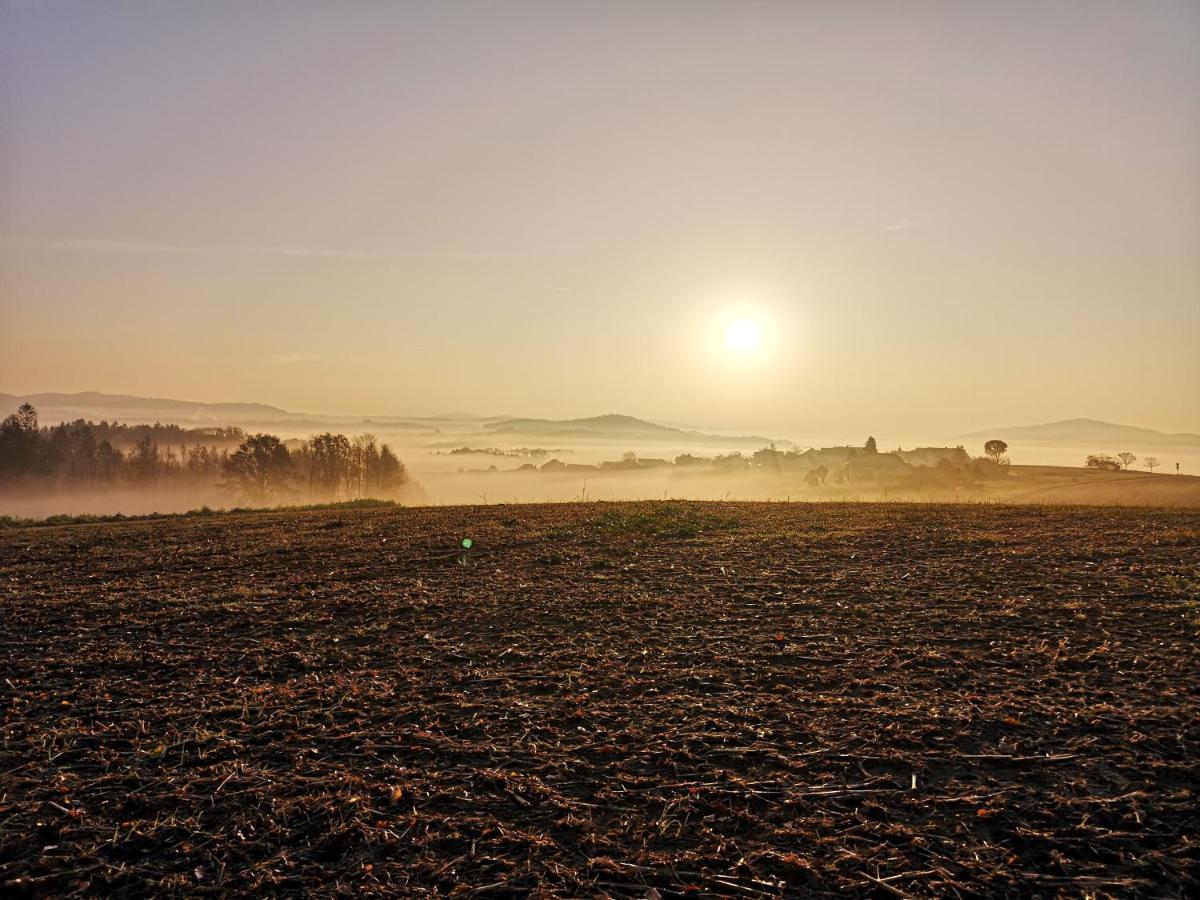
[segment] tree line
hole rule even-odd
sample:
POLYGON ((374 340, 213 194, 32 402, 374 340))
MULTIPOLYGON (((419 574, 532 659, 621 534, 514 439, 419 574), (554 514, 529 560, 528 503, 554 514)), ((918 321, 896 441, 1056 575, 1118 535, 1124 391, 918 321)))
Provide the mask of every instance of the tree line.
POLYGON ((47 490, 99 490, 125 487, 165 489, 214 486, 245 501, 266 503, 288 499, 335 500, 395 496, 409 480, 404 465, 387 444, 380 444, 373 435, 320 434, 290 447, 274 434, 246 435, 237 428, 183 429, 176 425, 132 426, 81 421, 40 428, 36 408, 26 403, 0 423, 0 484, 10 489, 47 490))
POLYGON ((342 434, 325 433, 313 437, 292 451, 275 435, 259 434, 248 437, 222 465, 228 481, 242 496, 254 501, 267 501, 290 495, 307 495, 310 499, 337 500, 369 497, 388 498, 398 493, 409 480, 403 464, 387 444, 379 444, 374 435, 364 434, 350 438, 342 434))
MULTIPOLYGON (((1136 462, 1137 458, 1136 454, 1127 451, 1119 453, 1114 457, 1106 454, 1096 454, 1088 455, 1085 460, 1085 467, 1109 471, 1115 471, 1128 470, 1132 464, 1136 462)), ((1148 456, 1143 459, 1143 465, 1151 472, 1161 464, 1158 458, 1153 456, 1148 456)))

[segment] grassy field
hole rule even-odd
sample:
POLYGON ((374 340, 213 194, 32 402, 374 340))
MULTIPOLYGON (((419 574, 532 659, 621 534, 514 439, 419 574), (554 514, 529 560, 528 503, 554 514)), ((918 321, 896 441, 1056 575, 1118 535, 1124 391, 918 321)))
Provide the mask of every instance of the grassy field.
POLYGON ((294 891, 311 895, 790 896, 825 892, 876 897, 1030 896, 1183 897, 1200 892, 1200 514, 1189 510, 877 504, 630 503, 476 507, 301 510, 0 529, 0 693, 4 706, 0 767, 0 894, 38 896, 185 896, 294 891))

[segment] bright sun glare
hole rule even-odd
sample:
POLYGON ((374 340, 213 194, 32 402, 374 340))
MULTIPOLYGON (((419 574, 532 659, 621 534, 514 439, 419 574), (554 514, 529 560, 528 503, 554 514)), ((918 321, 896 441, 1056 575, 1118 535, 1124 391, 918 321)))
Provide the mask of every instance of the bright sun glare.
POLYGON ((756 352, 761 348, 763 341, 763 332, 759 323, 752 319, 746 318, 737 318, 727 326, 725 333, 725 346, 729 351, 743 355, 750 355, 756 352))

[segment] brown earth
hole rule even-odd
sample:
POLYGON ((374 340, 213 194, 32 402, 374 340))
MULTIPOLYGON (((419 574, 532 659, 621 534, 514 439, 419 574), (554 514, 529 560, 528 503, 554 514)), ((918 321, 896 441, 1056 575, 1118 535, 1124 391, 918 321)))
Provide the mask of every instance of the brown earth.
POLYGON ((0 765, 0 893, 39 896, 227 895, 232 893, 658 896, 1188 896, 1200 891, 1200 655, 1200 514, 1149 509, 823 504, 638 503, 258 513, 0 531, 0 694, 5 708, 0 765))
POLYGON ((995 498, 1007 503, 1030 503, 1082 505, 1170 506, 1200 508, 1200 477, 1130 471, 1113 472, 1067 467, 1043 466, 1012 466, 1010 478, 992 485, 995 498))

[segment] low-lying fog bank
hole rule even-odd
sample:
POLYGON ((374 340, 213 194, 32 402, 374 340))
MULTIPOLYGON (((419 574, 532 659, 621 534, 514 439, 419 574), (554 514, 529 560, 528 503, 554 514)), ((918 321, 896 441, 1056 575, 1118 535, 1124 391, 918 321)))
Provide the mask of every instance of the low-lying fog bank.
MULTIPOLYGON (((1200 477, 1126 472, 1110 472, 1068 467, 1012 466, 1004 477, 968 482, 940 482, 932 478, 913 483, 810 485, 802 478, 752 471, 732 473, 702 469, 691 471, 664 468, 633 472, 546 473, 540 472, 435 472, 426 474, 398 500, 405 505, 477 504, 665 499, 819 502, 830 501, 975 502, 1200 507, 1200 477)), ((129 489, 101 492, 34 495, 0 495, 0 516, 41 519, 56 515, 134 515, 187 512, 201 507, 222 508, 251 505, 226 491, 153 491, 129 489)), ((310 500, 299 495, 278 499, 274 505, 304 505, 310 500)))
POLYGON ((1132 444, 1123 435, 1091 447, 975 440, 969 446, 929 446, 930 441, 898 441, 894 435, 853 444, 809 437, 802 442, 684 430, 614 415, 562 422, 441 418, 414 423, 367 421, 346 424, 349 434, 313 433, 311 422, 278 422, 248 426, 190 426, 77 421, 64 425, 38 425, 37 411, 28 405, 4 421, 0 481, 0 516, 43 518, 56 515, 180 513, 199 508, 290 506, 367 497, 418 505, 663 499, 813 501, 1017 502, 1200 506, 1200 480, 1180 472, 1200 471, 1200 453, 1183 444, 1157 448, 1154 432, 1132 444), (1089 454, 1104 468, 1083 468, 1089 454))

